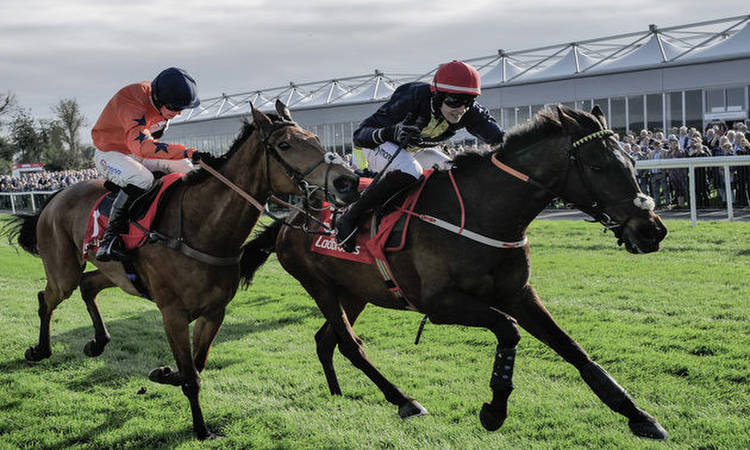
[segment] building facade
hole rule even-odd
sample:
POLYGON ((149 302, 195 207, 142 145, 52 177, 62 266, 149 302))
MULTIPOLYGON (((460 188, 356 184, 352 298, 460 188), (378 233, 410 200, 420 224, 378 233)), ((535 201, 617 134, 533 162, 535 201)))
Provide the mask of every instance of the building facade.
MULTIPOLYGON (((518 51, 500 51, 495 55, 467 60, 482 73, 483 93, 479 100, 505 129, 529 121, 540 109, 559 103, 587 111, 596 103, 604 110, 611 128, 620 133, 638 132, 642 129, 665 130, 684 125, 701 129, 716 121, 747 121, 750 102, 750 15, 663 28, 651 25, 644 31, 518 51)), ((298 85, 291 83, 286 86, 205 99, 197 110, 187 111, 169 127, 170 139, 206 151, 221 153, 227 149, 240 129, 243 118, 248 116, 250 103, 264 111, 272 111, 276 98, 288 105, 295 120, 318 136, 327 148, 342 153, 351 151, 351 136, 358 124, 386 101, 397 86, 409 81, 429 81, 437 68, 421 75, 385 74, 376 70, 374 74, 298 85)), ((473 142, 473 137, 465 133, 456 135, 455 141, 473 142)))

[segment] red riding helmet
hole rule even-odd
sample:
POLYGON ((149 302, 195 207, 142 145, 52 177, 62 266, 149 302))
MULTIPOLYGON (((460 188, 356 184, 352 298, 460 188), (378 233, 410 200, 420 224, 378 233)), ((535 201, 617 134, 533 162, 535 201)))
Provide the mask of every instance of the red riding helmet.
POLYGON ((438 91, 447 93, 462 94, 467 94, 477 96, 481 94, 481 80, 478 71, 470 65, 460 61, 454 60, 440 66, 435 74, 431 88, 432 92, 438 91))

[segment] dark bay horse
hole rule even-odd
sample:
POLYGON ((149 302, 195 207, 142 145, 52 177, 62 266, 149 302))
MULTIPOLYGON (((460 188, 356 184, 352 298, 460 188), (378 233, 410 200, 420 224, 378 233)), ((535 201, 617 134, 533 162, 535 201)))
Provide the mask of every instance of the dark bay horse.
MULTIPOLYGON (((351 327, 368 302, 385 308, 418 310, 436 324, 451 324, 487 328, 497 336, 498 344, 490 384, 493 399, 481 407, 480 422, 490 432, 500 428, 507 415, 507 400, 513 388, 512 378, 516 347, 520 337, 518 324, 550 347, 578 369, 583 379, 606 405, 629 419, 629 426, 635 435, 662 440, 668 435, 655 419, 638 407, 624 389, 555 323, 528 280, 530 272, 529 245, 523 242, 528 224, 557 196, 605 224, 632 254, 657 251, 668 230, 653 210, 653 201, 640 191, 634 175, 633 162, 621 151, 598 106, 590 113, 559 107, 539 113, 533 122, 511 131, 503 148, 487 154, 468 154, 458 157, 451 172, 464 200, 466 229, 495 240, 518 242, 519 248, 496 248, 412 218, 404 250, 388 255, 389 266, 409 301, 405 302, 391 295, 375 265, 365 265, 310 252, 312 236, 276 222, 247 245, 242 271, 246 282, 266 259, 269 251, 275 250, 284 269, 294 276, 314 299, 327 320, 316 335, 317 351, 332 395, 341 394, 332 359, 335 347, 380 388, 389 402, 397 405, 401 418, 423 414, 425 409, 384 377, 369 360, 360 340, 351 327)), ((458 225, 462 221, 461 209, 449 171, 438 171, 428 180, 414 210, 458 225)))
MULTIPOLYGON (((240 281, 239 258, 240 249, 262 213, 215 177, 201 169, 190 174, 172 193, 154 228, 165 235, 182 237, 182 242, 191 248, 224 262, 215 264, 200 261, 161 244, 151 243, 135 250, 133 264, 162 314, 166 334, 177 365, 178 371, 165 367, 153 370, 148 378, 160 383, 181 386, 190 403, 195 434, 201 439, 213 436, 204 422, 199 402, 200 373, 205 366, 210 347, 223 321, 226 306, 233 297, 240 281), (192 355, 188 325, 195 320, 192 355)), ((96 201, 105 191, 102 180, 92 180, 74 185, 56 194, 37 215, 16 217, 3 231, 11 237, 17 236, 19 244, 27 251, 41 256, 47 276, 46 288, 38 294, 40 325, 39 343, 26 351, 26 360, 38 361, 50 356, 50 319, 55 308, 79 286, 95 329, 95 338, 86 344, 84 351, 89 356, 100 355, 110 339, 95 298, 101 290, 116 286, 133 295, 140 294, 128 278, 120 262, 98 262, 90 250, 87 259, 99 269, 83 273, 82 244, 90 210, 96 201)), ((358 177, 324 150, 316 137, 293 122, 286 106, 277 101, 276 109, 281 117, 270 117, 253 108, 253 123, 245 123, 241 134, 224 157, 208 162, 224 177, 263 205, 273 192, 326 198, 339 204, 347 204, 357 198, 358 177)))

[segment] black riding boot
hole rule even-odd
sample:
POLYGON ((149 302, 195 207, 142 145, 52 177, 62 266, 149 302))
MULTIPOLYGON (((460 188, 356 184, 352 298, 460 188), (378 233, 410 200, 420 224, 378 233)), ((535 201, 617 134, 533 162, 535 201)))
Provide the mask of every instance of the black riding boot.
POLYGON ((392 196, 402 189, 416 181, 417 179, 411 175, 400 171, 394 171, 384 175, 382 179, 375 185, 367 189, 363 196, 355 203, 340 217, 336 220, 337 240, 340 246, 347 252, 354 252, 356 245, 356 236, 358 229, 366 215, 368 211, 383 204, 392 196))
POLYGON ((134 189, 128 185, 129 194, 124 188, 120 190, 113 202, 109 217, 109 221, 96 255, 96 259, 103 262, 114 260, 121 261, 126 257, 124 244, 120 235, 127 231, 128 219, 128 210, 134 199, 138 197, 138 189, 141 193, 145 191, 138 188, 134 189))

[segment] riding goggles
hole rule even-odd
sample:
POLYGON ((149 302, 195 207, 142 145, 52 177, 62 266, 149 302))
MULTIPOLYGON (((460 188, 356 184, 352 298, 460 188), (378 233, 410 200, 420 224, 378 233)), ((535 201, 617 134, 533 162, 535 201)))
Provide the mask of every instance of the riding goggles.
POLYGON ((458 108, 464 106, 468 108, 472 106, 474 102, 475 96, 468 94, 446 94, 444 100, 443 99, 444 104, 450 108, 458 108))

